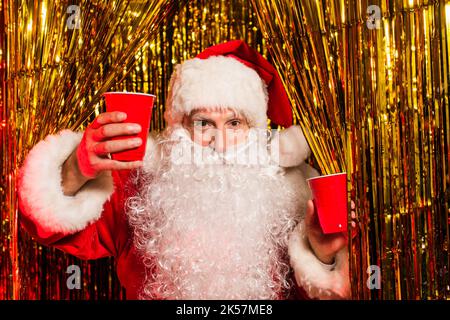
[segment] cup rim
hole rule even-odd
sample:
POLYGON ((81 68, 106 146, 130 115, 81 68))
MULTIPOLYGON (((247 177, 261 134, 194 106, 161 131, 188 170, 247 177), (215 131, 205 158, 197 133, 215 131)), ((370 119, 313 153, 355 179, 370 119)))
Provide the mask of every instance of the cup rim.
POLYGON ((347 175, 347 172, 340 172, 342 173, 338 173, 326 175, 321 175, 319 176, 306 179, 306 181, 307 181, 323 178, 339 175, 347 175))
POLYGON ((138 92, 126 92, 116 91, 112 91, 110 92, 106 92, 101 95, 114 94, 121 94, 138 95, 142 95, 147 96, 156 97, 155 95, 151 94, 144 93, 138 92))

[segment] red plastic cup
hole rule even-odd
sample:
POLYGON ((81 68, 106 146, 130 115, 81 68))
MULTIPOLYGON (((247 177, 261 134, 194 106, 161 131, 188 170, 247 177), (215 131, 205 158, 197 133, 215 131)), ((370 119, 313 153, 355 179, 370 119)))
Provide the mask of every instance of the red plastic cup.
POLYGON ((316 177, 307 179, 309 185, 312 192, 313 200, 318 214, 319 220, 322 230, 325 234, 338 233, 347 231, 347 173, 339 173, 338 174, 334 174, 316 177))
POLYGON ((133 135, 120 136, 112 139, 115 140, 136 137, 140 137, 143 143, 139 147, 120 152, 114 153, 111 155, 114 160, 125 161, 135 161, 142 160, 145 154, 147 140, 150 124, 155 96, 150 94, 126 92, 109 92, 102 94, 105 98, 107 112, 121 111, 127 114, 126 123, 136 123, 140 125, 142 129, 140 133, 133 135))

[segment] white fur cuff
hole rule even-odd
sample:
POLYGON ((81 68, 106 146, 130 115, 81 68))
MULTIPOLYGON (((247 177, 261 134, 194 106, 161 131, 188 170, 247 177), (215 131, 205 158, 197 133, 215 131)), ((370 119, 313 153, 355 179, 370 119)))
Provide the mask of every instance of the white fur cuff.
POLYGON ((297 283, 304 289, 310 298, 327 299, 346 299, 350 298, 350 290, 348 258, 348 249, 344 248, 336 254, 335 267, 330 271, 330 266, 324 264, 315 256, 310 247, 305 233, 304 222, 301 221, 290 236, 289 245, 289 252, 291 264, 294 270, 297 283))
POLYGON ((76 133, 69 130, 64 130, 56 135, 49 135, 32 149, 28 155, 20 173, 20 181, 18 191, 24 210, 23 214, 30 217, 39 227, 48 232, 60 232, 68 234, 82 230, 89 224, 99 219, 103 210, 103 204, 108 200, 114 189, 112 176, 108 173, 102 173, 95 179, 89 181, 73 196, 67 196, 63 194, 61 183, 61 172, 63 163, 76 148, 82 138, 82 133, 76 133))

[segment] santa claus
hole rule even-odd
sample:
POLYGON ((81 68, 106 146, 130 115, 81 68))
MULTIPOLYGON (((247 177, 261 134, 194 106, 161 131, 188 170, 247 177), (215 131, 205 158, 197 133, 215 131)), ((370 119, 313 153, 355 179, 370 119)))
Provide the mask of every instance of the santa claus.
POLYGON ((118 276, 130 299, 251 299, 310 298, 349 298, 348 259, 345 234, 322 235, 306 180, 318 173, 305 162, 309 149, 300 127, 292 125, 291 107, 276 70, 261 56, 241 41, 234 41, 209 48, 195 58, 178 65, 171 79, 165 114, 167 128, 160 133, 150 133, 144 161, 126 162, 111 160, 110 153, 136 148, 143 142, 137 138, 111 139, 140 132, 139 125, 126 122, 126 114, 116 112, 100 114, 85 132, 62 131, 38 143, 30 152, 20 172, 19 194, 22 224, 37 241, 57 248, 83 259, 96 259, 108 256, 116 257, 118 276), (267 129, 268 117, 274 123, 288 128, 270 133, 267 129))

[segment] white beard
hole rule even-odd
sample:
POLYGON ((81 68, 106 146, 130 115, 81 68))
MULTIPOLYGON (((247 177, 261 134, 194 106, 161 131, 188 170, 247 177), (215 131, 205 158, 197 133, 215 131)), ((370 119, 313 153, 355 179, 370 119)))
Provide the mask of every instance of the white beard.
MULTIPOLYGON (((173 148, 181 148, 186 152, 199 147, 190 140, 182 138, 178 143, 170 140, 161 142, 162 157, 156 170, 151 172, 139 171, 135 179, 141 193, 128 199, 126 206, 130 224, 134 229, 134 244, 142 256, 147 273, 140 297, 144 299, 278 299, 282 291, 289 289, 290 284, 288 274, 290 269, 287 259, 287 245, 289 233, 296 226, 300 214, 298 204, 306 196, 287 186, 285 178, 278 169, 267 165, 249 165, 216 163, 218 157, 208 150, 208 162, 200 164, 173 164, 173 148)), ((172 139, 180 132, 171 134, 172 139)))

